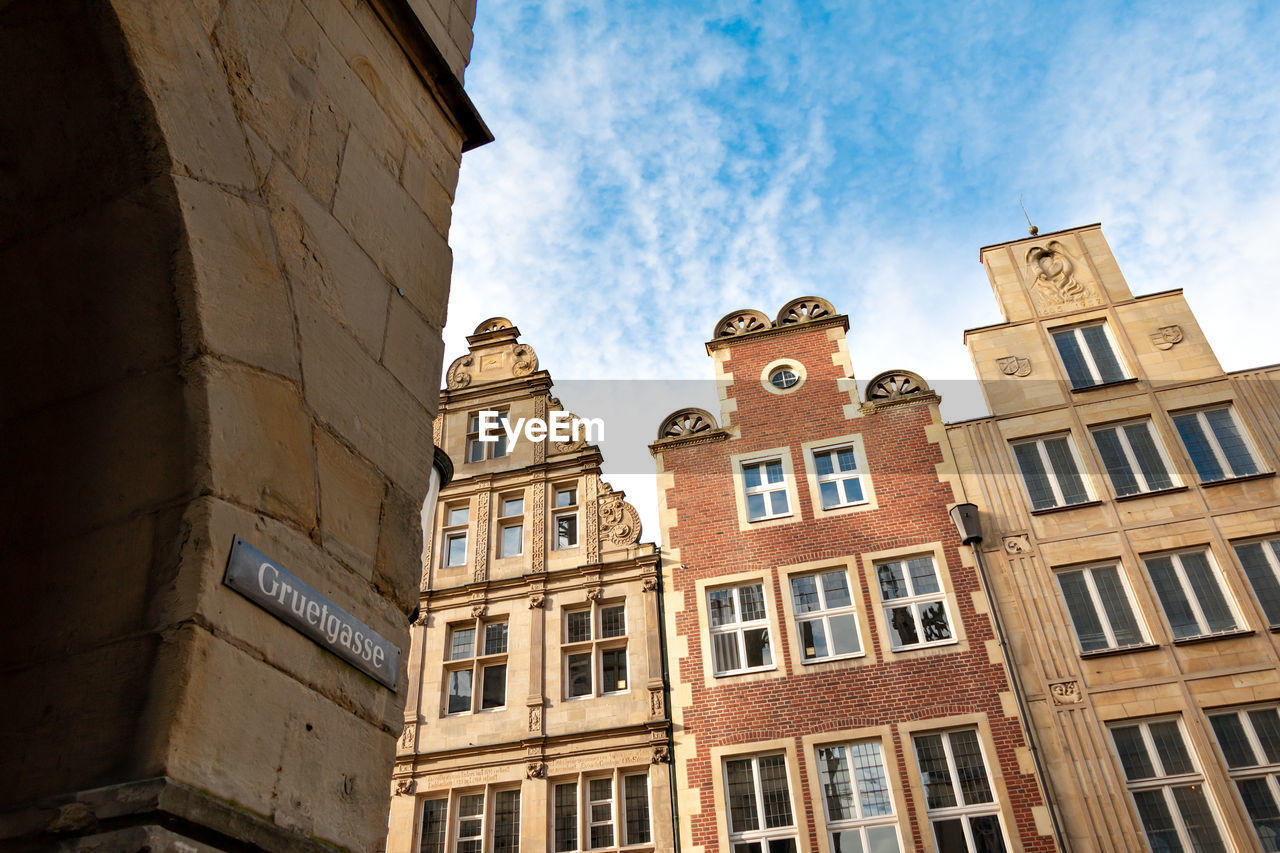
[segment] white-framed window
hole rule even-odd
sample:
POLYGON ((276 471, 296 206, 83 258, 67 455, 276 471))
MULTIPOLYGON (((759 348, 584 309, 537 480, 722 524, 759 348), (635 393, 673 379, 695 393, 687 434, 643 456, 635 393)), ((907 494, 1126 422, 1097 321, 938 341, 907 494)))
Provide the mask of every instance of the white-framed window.
POLYGON ((997 802, 987 772, 977 731, 972 728, 952 731, 913 735, 913 743, 926 801, 926 807, 937 849, 949 853, 1003 853, 1006 848, 997 802))
POLYGON ((782 390, 790 389, 799 383, 800 377, 796 370, 790 365, 783 365, 776 368, 768 374, 769 383, 775 388, 782 390))
POLYGON ((784 753, 725 759, 723 767, 731 853, 796 853, 796 830, 784 753))
POLYGON ((505 428, 508 422, 509 414, 506 410, 485 410, 471 413, 468 417, 465 458, 468 463, 503 457, 510 453, 505 428), (498 428, 488 431, 495 437, 495 441, 483 441, 480 437, 481 415, 493 411, 497 417, 498 428))
POLYGON ((1052 330, 1051 334, 1063 365, 1073 389, 1095 386, 1120 381, 1128 377, 1117 356, 1115 344, 1104 321, 1063 329, 1052 330))
POLYGON ((518 853, 520 836, 520 793, 518 789, 491 787, 479 790, 456 792, 443 796, 432 796, 422 800, 419 853, 518 853))
POLYGON ((557 853, 577 853, 581 851, 648 845, 652 843, 652 830, 649 797, 649 780, 646 772, 632 769, 620 768, 607 775, 582 774, 575 778, 553 781, 553 850, 557 853))
POLYGON ((578 508, 577 489, 573 486, 559 486, 554 488, 553 533, 553 549, 560 550, 578 547, 578 508))
POLYGON ((855 604, 850 589, 845 569, 836 569, 816 573, 790 576, 792 602, 803 661, 809 662, 856 655, 862 652, 855 604))
POLYGON ((923 647, 950 642, 954 639, 945 598, 933 556, 922 556, 901 560, 876 563, 876 573, 892 647, 896 650, 923 647))
POLYGON ((880 742, 875 739, 847 744, 816 746, 815 755, 823 799, 827 830, 833 851, 869 851, 873 853, 899 853, 901 846, 891 793, 888 785, 880 742))
POLYGON ((442 558, 444 567, 451 567, 465 565, 467 561, 467 552, 469 509, 468 504, 448 505, 445 511, 445 525, 443 532, 442 558))
POLYGON ((741 468, 748 521, 756 521, 786 516, 791 514, 787 492, 785 469, 781 458, 774 458, 741 463, 741 468))
POLYGON ((1167 458, 1155 434, 1150 419, 1135 422, 1090 428, 1091 433, 1115 493, 1119 497, 1172 488, 1175 484, 1167 458))
POLYGON ((1143 561, 1175 640, 1237 630, 1238 623, 1234 610, 1223 588, 1221 575, 1208 551, 1200 550, 1143 557, 1143 561))
POLYGON ((707 590, 709 625, 714 675, 719 676, 773 668, 774 664, 763 584, 755 583, 707 590))
POLYGON ((1235 785, 1263 849, 1267 851, 1280 850, 1280 714, 1274 706, 1238 709, 1211 713, 1209 718, 1220 749, 1228 766, 1230 776, 1235 785))
POLYGON ((1280 626, 1280 538, 1234 544, 1234 549, 1238 559, 1271 627, 1280 626))
POLYGON ((864 495, 857 460, 856 448, 851 444, 836 447, 813 450, 813 458, 822 507, 826 510, 863 503, 867 500, 864 495))
POLYGON ((1179 717, 1127 722, 1111 726, 1110 732, 1132 797, 1151 849, 1161 851, 1193 850, 1208 853, 1226 853, 1216 815, 1206 795, 1203 775, 1188 747, 1179 717))
POLYGON ((594 602, 586 607, 565 610, 563 614, 563 646, 565 697, 569 699, 625 692, 628 688, 627 632, 625 603, 619 602, 594 602))
POLYGON ((1064 434, 1016 442, 1012 445, 1023 483, 1034 511, 1084 503, 1091 500, 1070 435, 1064 434))
POLYGON ((1126 580, 1117 565, 1112 564, 1059 571, 1055 575, 1081 651, 1085 653, 1144 644, 1146 640, 1136 617, 1126 580))
POLYGON ((504 496, 500 497, 500 506, 498 522, 499 538, 498 544, 499 550, 498 557, 503 558, 521 555, 523 551, 523 526, 524 500, 522 494, 504 496))
POLYGON ((508 625, 506 621, 472 621, 450 625, 445 652, 445 714, 450 715, 497 709, 505 706, 508 640, 508 625))
POLYGON ((1256 454, 1231 405, 1226 405, 1172 414, 1172 418, 1187 452, 1202 482, 1210 482, 1260 473, 1256 454))

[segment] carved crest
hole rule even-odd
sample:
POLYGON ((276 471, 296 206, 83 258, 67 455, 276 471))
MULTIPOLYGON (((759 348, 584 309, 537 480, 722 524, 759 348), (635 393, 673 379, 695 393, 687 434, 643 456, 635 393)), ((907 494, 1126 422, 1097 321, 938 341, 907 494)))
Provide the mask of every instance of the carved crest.
POLYGON ((528 605, 530 609, 540 609, 543 605, 544 599, 544 595, 540 593, 534 593, 529 596, 528 605))
POLYGON ((1061 243, 1052 240, 1047 246, 1033 246, 1028 249, 1026 258, 1033 296, 1037 303, 1037 309, 1043 313, 1100 304, 1101 300, 1093 289, 1077 280, 1076 263, 1061 243))
POLYGON ((656 577, 646 577, 642 579, 642 590, 645 592, 651 592, 656 590, 658 585, 656 577))
POLYGON ((602 597, 603 593, 601 587, 593 587, 586 590, 586 598, 590 601, 599 601, 602 597))
POLYGON ((539 705, 529 707, 528 722, 528 728, 530 732, 535 732, 540 731, 542 723, 542 707, 539 705))
POLYGON ((528 762, 526 772, 526 777, 530 779, 540 779, 546 777, 546 765, 542 762, 528 762))
POLYGON ((670 752, 668 746, 664 745, 658 745, 653 747, 651 758, 651 763, 655 764, 666 763, 670 761, 670 752))
POLYGON ((408 749, 412 746, 414 738, 414 730, 415 728, 413 723, 405 723, 402 734, 399 740, 399 747, 402 749, 408 749))
POLYGON ((1162 351, 1167 350, 1183 340, 1183 331, 1179 325, 1172 325, 1159 328, 1156 332, 1150 334, 1150 340, 1155 348, 1162 351))
POLYGON ((446 375, 446 385, 449 390, 455 390, 463 388, 471 383, 472 377, 469 368, 473 367, 474 361, 473 355, 467 354, 455 360, 450 366, 446 375))
POLYGON ((634 507, 625 501, 622 494, 607 493, 600 498, 599 521, 601 535, 617 545, 631 545, 637 543, 642 532, 640 518, 634 507))
POLYGON ((1009 356, 995 360, 1004 375, 1010 376, 1025 377, 1031 373, 1031 363, 1029 358, 1022 358, 1014 356, 1009 356))
POLYGON ((1031 553, 1031 547, 1028 535, 1024 534, 1016 535, 1005 537, 1003 541, 1004 550, 1009 554, 1013 555, 1031 553))
POLYGON ((396 795, 405 795, 412 794, 416 787, 414 779, 400 779, 396 781, 395 790, 396 795))
POLYGON ((1077 681, 1072 680, 1056 683, 1050 685, 1050 691, 1056 705, 1063 705, 1076 704, 1082 701, 1082 696, 1080 687, 1077 681))
POLYGON ((658 434, 658 439, 683 437, 713 430, 718 428, 715 418, 705 410, 693 408, 678 411, 668 416, 659 427, 658 434))
POLYGON ((661 690, 650 690, 651 708, 651 717, 662 717, 664 713, 664 702, 663 695, 661 690))
POLYGON ((480 618, 484 616, 487 611, 487 606, 484 604, 477 604, 472 606, 471 611, 472 618, 480 618))
POLYGON ((527 344, 519 344, 513 349, 512 353, 515 360, 513 366, 513 375, 517 377, 525 376, 537 370, 538 360, 533 348, 527 344))

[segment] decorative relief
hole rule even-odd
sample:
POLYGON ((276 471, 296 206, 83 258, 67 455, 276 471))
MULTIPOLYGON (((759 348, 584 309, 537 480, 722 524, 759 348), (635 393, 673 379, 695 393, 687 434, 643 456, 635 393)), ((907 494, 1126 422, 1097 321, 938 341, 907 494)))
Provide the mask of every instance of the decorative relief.
POLYGON ((1028 249, 1026 256, 1029 276, 1032 280, 1031 291, 1039 313, 1053 312, 1102 304, 1101 298, 1093 288, 1078 281, 1075 273, 1076 263, 1059 241, 1051 241, 1046 247, 1034 246, 1028 249))
POLYGON ((911 372, 898 370, 886 372, 878 375, 869 382, 866 391, 866 400, 871 403, 883 403, 923 394, 931 390, 921 377, 911 372))
POLYGON ((642 590, 645 592, 652 592, 656 590, 658 585, 656 577, 646 577, 642 579, 642 590))
POLYGON ((404 726, 399 742, 399 749, 410 749, 413 745, 415 729, 415 724, 407 722, 404 726))
POLYGON ((616 545, 631 545, 637 543, 641 534, 641 525, 638 513, 630 504, 625 501, 622 493, 615 494, 609 484, 602 484, 602 494, 600 498, 599 516, 600 533, 616 545))
POLYGON ((412 625, 416 627, 422 627, 428 625, 428 615, 429 611, 425 605, 421 605, 419 611, 417 618, 413 621, 412 625))
POLYGON ((526 777, 530 779, 540 779, 545 777, 547 768, 544 762, 528 762, 526 772, 526 777))
MULTIPOLYGON (((532 504, 533 510, 530 535, 532 540, 532 547, 531 568, 533 572, 541 572, 546 570, 545 547, 545 537, 542 528, 545 524, 546 482, 539 481, 534 483, 532 488, 533 494, 532 504)), ((545 447, 540 441, 537 446, 541 448, 545 447)))
MULTIPOLYGON (((567 442, 552 441, 552 446, 556 453, 566 453, 575 452, 586 447, 585 430, 579 432, 579 437, 574 440, 571 426, 571 440, 567 442)), ((548 397, 548 404, 552 412, 564 412, 570 420, 570 425, 575 420, 582 420, 570 412, 565 412, 560 400, 555 397, 548 397)))
POLYGON ((433 444, 437 447, 441 446, 444 421, 443 415, 438 415, 433 421, 432 427, 433 439, 433 444))
POLYGON ((650 690, 651 717, 660 717, 664 716, 664 702, 662 690, 650 690))
POLYGON ((413 793, 416 787, 414 779, 400 779, 396 781, 395 790, 396 795, 408 795, 413 793))
POLYGON ((726 338, 763 330, 771 328, 773 324, 762 312, 748 309, 730 313, 720 320, 716 325, 713 337, 717 339, 726 338))
POLYGON ((655 764, 666 763, 670 762, 670 752, 668 746, 664 745, 658 745, 653 747, 651 757, 651 763, 655 764))
POLYGON ((1150 339, 1154 347, 1159 350, 1164 351, 1169 349, 1184 339, 1183 331, 1179 325, 1162 326, 1155 332, 1150 334, 1150 339))
POLYGON ((544 601, 544 595, 541 593, 534 593, 529 596, 528 603, 529 609, 538 609, 542 608, 544 601))
POLYGON ((586 492, 584 505, 585 513, 584 525, 586 530, 586 563, 593 564, 599 562, 600 550, 599 508, 597 497, 599 492, 600 481, 598 476, 592 475, 585 478, 585 488, 586 492))
POLYGON ((471 614, 473 618, 481 618, 487 613, 487 605, 483 604, 474 604, 471 609, 471 614))
POLYGON ((1028 376, 1032 371, 1030 359, 1023 357, 1009 356, 995 360, 1004 375, 1022 377, 1028 376))
POLYGON ((501 330, 514 328, 512 322, 508 319, 504 317, 495 317, 484 321, 472 332, 473 336, 501 330))
POLYGON ((1055 705, 1067 705, 1081 703, 1082 695, 1079 683, 1073 680, 1051 684, 1050 689, 1055 705))
MULTIPOLYGON (((534 399, 535 418, 542 423, 547 423, 548 411, 548 400, 546 396, 539 396, 534 399)), ((545 462, 547 455, 547 440, 541 440, 534 443, 534 462, 538 464, 545 462)))
POLYGON ((480 493, 478 497, 475 529, 475 566, 473 578, 475 582, 481 582, 487 579, 487 569, 489 557, 489 528, 490 496, 489 492, 485 491, 480 493))
POLYGON ((836 315, 835 307, 826 300, 816 297, 808 296, 793 300, 782 307, 777 316, 776 325, 781 326, 811 321, 836 315))
POLYGON ((533 348, 527 344, 519 344, 513 349, 512 354, 514 359, 513 370, 513 376, 518 377, 526 376, 538 369, 538 360, 533 348))
POLYGON ((455 360, 450 366, 446 375, 446 381, 447 389, 454 390, 464 388, 471 383, 472 377, 469 369, 474 363, 474 358, 470 353, 455 360))
POLYGON ((540 732, 542 724, 542 707, 538 705, 529 708, 528 717, 528 730, 531 732, 540 732))
POLYGON ((718 428, 718 424, 713 416, 705 410, 694 408, 680 410, 668 416, 659 427, 658 434, 658 439, 683 437, 713 430, 718 428))
POLYGON ((603 592, 601 587, 593 587, 586 590, 586 598, 590 601, 598 601, 602 598, 603 592))
POLYGON ((1003 546, 1006 553, 1013 555, 1030 553, 1032 549, 1027 533, 1004 537, 1003 546))

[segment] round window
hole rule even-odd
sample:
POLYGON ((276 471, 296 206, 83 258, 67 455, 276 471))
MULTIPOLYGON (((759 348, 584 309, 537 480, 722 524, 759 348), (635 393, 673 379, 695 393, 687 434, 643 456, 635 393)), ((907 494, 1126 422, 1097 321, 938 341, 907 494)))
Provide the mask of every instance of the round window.
POLYGON ((769 376, 769 382, 775 387, 783 390, 791 388, 799 382, 799 377, 793 368, 787 366, 783 366, 774 370, 769 376))

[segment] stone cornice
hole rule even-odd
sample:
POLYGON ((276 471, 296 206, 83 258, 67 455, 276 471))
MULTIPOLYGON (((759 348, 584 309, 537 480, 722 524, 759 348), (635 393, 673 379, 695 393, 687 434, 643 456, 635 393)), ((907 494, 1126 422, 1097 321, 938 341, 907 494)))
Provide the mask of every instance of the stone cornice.
POLYGON ((848 315, 837 314, 832 316, 779 326, 775 326, 757 331, 743 333, 727 337, 714 339, 705 343, 707 354, 711 355, 716 351, 743 341, 756 341, 787 334, 802 329, 820 329, 840 325, 846 333, 849 329, 848 315))
POLYGON ((726 440, 731 437, 731 431, 725 428, 721 428, 695 433, 690 435, 656 440, 648 446, 652 457, 671 449, 681 448, 705 443, 709 443, 726 440))
POLYGON ((451 408, 467 408, 476 401, 489 397, 500 397, 505 394, 507 399, 515 399, 521 397, 530 397, 549 392, 552 386, 552 381, 548 372, 544 370, 533 372, 526 376, 509 378, 491 382, 482 382, 455 389, 443 389, 440 393, 440 412, 444 413, 451 408))

